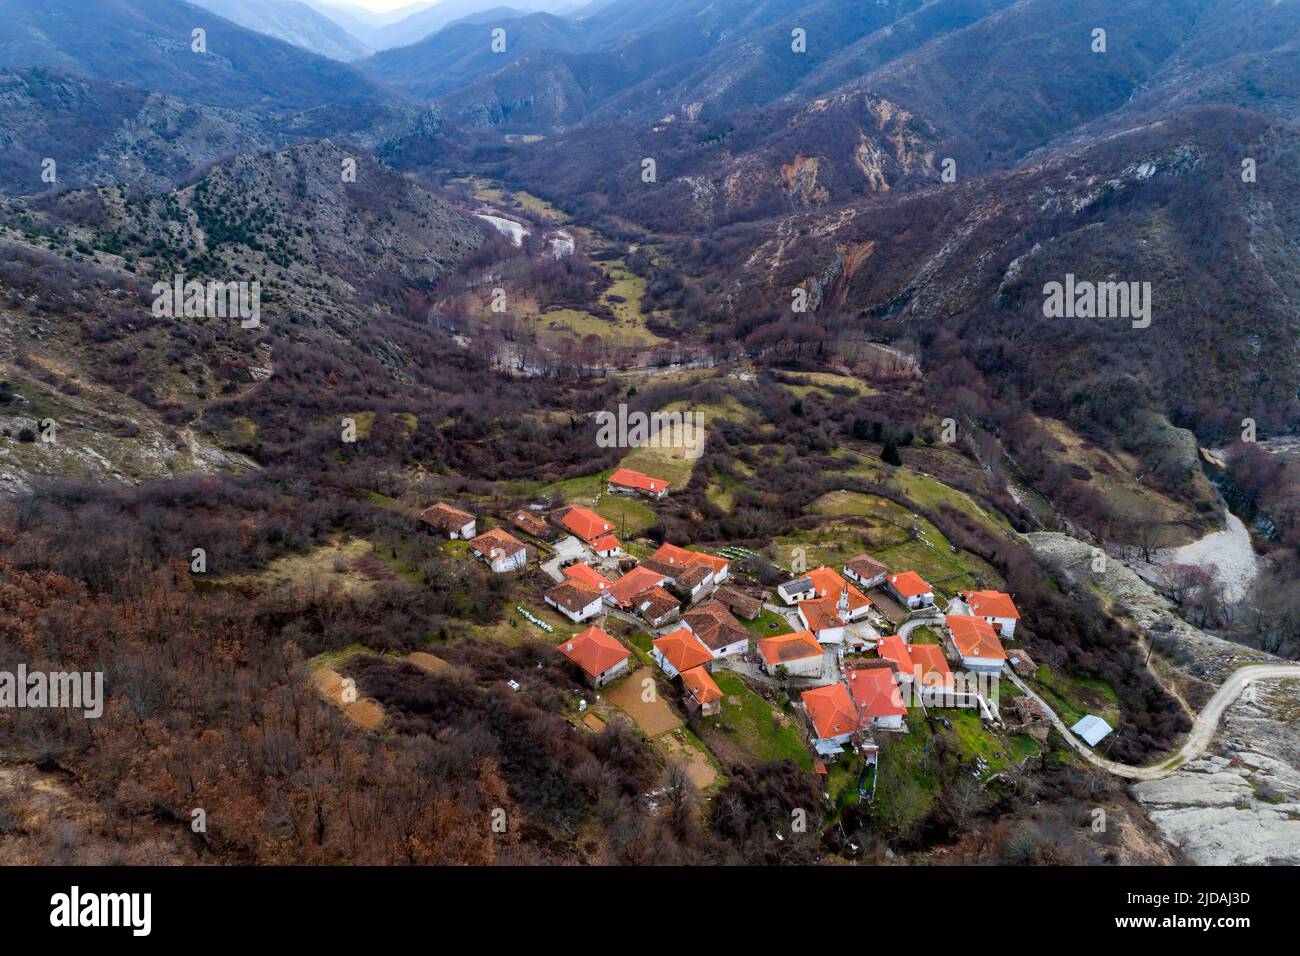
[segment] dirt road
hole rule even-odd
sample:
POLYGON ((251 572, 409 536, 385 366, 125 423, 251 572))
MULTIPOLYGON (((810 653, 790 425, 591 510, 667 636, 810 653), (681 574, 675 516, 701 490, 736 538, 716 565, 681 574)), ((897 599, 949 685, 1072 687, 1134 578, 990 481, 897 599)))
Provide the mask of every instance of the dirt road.
POLYGON ((1042 705, 1058 732, 1091 764, 1118 776, 1135 780, 1152 780, 1164 777, 1203 754, 1210 744, 1226 709, 1237 698, 1247 685, 1259 680, 1290 678, 1300 679, 1300 664, 1263 664, 1242 666, 1227 678, 1196 718, 1192 729, 1182 747, 1174 754, 1155 766, 1137 767, 1111 761, 1099 756, 1082 741, 1077 738, 1044 700, 1035 693, 1018 677, 1008 670, 1003 671, 1020 690, 1042 705))

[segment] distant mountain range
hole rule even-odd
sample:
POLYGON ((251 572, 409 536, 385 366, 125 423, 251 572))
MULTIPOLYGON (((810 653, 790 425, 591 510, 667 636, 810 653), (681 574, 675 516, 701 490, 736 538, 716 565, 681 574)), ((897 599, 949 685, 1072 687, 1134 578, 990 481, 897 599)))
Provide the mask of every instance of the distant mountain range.
POLYGON ((197 5, 216 13, 231 21, 249 29, 279 39, 323 56, 345 62, 361 58, 372 52, 372 47, 360 40, 332 18, 297 0, 196 0, 197 5))
POLYGON ((248 110, 300 110, 329 105, 400 102, 400 97, 365 78, 348 66, 238 25, 206 9, 178 0, 0 0, 0 70, 48 67, 88 77, 123 83, 205 105, 248 110), (204 30, 205 52, 195 52, 194 31, 204 30))

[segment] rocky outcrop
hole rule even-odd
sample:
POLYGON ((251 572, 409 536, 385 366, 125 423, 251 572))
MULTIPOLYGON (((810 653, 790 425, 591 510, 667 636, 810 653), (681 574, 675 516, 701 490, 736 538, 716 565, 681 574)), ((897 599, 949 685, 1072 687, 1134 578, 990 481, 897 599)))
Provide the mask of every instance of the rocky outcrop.
POLYGON ((1300 865, 1300 680, 1265 681, 1248 687, 1226 714, 1213 750, 1168 777, 1134 784, 1131 791, 1166 839, 1180 848, 1191 861, 1203 865, 1300 865))

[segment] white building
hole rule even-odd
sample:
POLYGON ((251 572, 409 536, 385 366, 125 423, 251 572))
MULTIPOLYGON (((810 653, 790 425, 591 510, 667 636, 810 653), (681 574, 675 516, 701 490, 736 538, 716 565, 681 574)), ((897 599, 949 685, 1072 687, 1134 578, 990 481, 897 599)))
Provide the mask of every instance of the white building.
POLYGON ((886 579, 886 585, 890 593, 898 600, 913 610, 923 607, 928 607, 934 604, 933 588, 915 572, 908 571, 890 576, 886 579))
POLYGON ((527 551, 524 545, 508 533, 500 529, 493 529, 469 541, 469 551, 489 565, 493 573, 505 573, 521 569, 527 564, 527 551))
POLYGON ((950 604, 949 613, 964 614, 980 618, 991 624, 1003 639, 1012 639, 1020 616, 1011 596, 1002 592, 983 590, 962 592, 950 604))

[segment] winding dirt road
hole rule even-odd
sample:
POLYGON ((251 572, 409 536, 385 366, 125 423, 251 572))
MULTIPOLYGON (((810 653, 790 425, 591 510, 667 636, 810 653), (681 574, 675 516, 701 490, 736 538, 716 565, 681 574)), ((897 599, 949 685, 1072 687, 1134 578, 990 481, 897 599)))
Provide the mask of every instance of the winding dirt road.
POLYGON ((1237 698, 1247 685, 1259 680, 1290 678, 1300 679, 1300 664, 1262 664, 1244 666, 1233 672, 1196 717, 1192 729, 1182 747, 1158 765, 1139 767, 1119 763, 1102 758, 1074 735, 1050 706, 1009 669, 1003 671, 1019 689, 1042 706, 1059 733, 1091 764, 1118 776, 1134 780, 1149 780, 1158 779, 1176 771, 1182 765, 1201 756, 1209 746, 1225 710, 1237 698))

